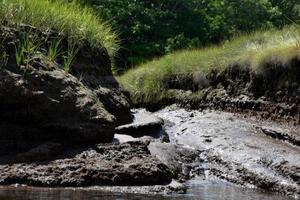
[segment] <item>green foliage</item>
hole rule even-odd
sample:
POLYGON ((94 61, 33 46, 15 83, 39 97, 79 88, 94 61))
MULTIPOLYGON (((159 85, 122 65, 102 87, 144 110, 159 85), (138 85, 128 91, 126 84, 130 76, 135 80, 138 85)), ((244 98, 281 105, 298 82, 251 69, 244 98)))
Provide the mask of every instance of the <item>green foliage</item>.
POLYGON ((13 26, 17 26, 23 23, 35 26, 42 30, 47 30, 52 29, 64 33, 79 44, 84 40, 87 40, 91 45, 93 47, 97 48, 101 46, 106 47, 110 55, 112 55, 117 51, 118 47, 117 37, 115 33, 113 33, 109 25, 104 21, 96 16, 90 8, 81 6, 74 1, 71 2, 62 0, 0 0, 0 24, 7 24, 13 26))
POLYGON ((15 47, 15 54, 16 62, 18 66, 25 65, 25 66, 29 63, 30 57, 31 56, 35 54, 41 44, 39 41, 37 36, 29 32, 30 33, 27 33, 22 37, 20 41, 15 47))
POLYGON ((63 39, 58 39, 54 41, 50 44, 50 45, 47 52, 47 56, 49 60, 49 61, 54 62, 60 54, 61 48, 59 47, 62 40, 63 39))
POLYGON ((4 52, 1 52, 0 57, 0 69, 1 69, 5 68, 8 62, 8 56, 9 56, 6 51, 2 51, 4 52))
POLYGON ((216 46, 208 47, 196 50, 189 50, 174 52, 163 57, 144 64, 137 68, 130 70, 126 73, 118 78, 119 80, 130 92, 134 101, 139 102, 153 102, 171 93, 165 83, 172 77, 193 77, 201 75, 204 77, 212 70, 221 71, 234 64, 243 67, 251 67, 254 73, 264 73, 266 69, 266 63, 273 63, 274 67, 279 66, 288 66, 293 59, 300 57, 300 47, 299 43, 300 33, 300 26, 290 26, 280 30, 272 29, 268 31, 260 31, 250 34, 241 36, 216 46))
POLYGON ((73 62, 74 64, 76 54, 78 53, 78 49, 74 43, 70 42, 69 41, 68 50, 69 51, 66 51, 64 56, 63 57, 64 62, 63 63, 63 68, 67 74, 68 73, 69 73, 71 69, 73 62))
POLYGON ((90 3, 101 17, 111 21, 113 27, 120 32, 121 41, 124 48, 120 53, 120 59, 124 59, 125 65, 135 65, 141 63, 146 60, 180 49, 191 48, 197 48, 212 44, 219 43, 241 32, 250 32, 257 29, 276 27, 281 27, 287 24, 295 22, 299 19, 299 0, 164 0, 162 1, 152 0, 83 0, 83 3, 90 3))

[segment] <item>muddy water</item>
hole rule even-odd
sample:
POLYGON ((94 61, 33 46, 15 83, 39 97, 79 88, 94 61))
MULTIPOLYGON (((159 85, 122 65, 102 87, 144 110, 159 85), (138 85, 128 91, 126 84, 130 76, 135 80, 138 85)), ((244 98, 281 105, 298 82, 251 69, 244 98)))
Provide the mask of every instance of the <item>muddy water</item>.
POLYGON ((164 109, 153 114, 164 119, 166 123, 165 129, 169 136, 172 143, 202 152, 199 156, 201 161, 195 161, 195 169, 205 172, 187 182, 188 189, 186 194, 179 195, 153 195, 127 194, 115 192, 111 193, 92 190, 80 189, 49 189, 22 187, 0 187, 0 200, 99 200, 135 200, 140 199, 155 200, 159 199, 202 200, 284 200, 295 199, 299 193, 299 182, 300 148, 285 141, 277 140, 263 134, 257 127, 268 126, 277 130, 287 131, 297 135, 300 127, 283 127, 276 124, 267 123, 222 112, 209 112, 189 111, 172 106, 164 109), (273 192, 267 192, 257 189, 262 187, 277 192, 282 192, 288 194, 289 196, 280 195, 273 192))

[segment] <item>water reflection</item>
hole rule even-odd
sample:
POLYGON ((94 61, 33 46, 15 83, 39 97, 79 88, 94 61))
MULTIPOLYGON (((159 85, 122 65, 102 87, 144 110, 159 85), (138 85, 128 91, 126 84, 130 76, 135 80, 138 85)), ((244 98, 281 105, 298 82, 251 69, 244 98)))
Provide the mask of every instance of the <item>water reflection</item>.
POLYGON ((209 181, 203 181, 193 180, 188 183, 189 188, 187 194, 181 195, 171 195, 167 196, 157 195, 125 194, 117 193, 107 193, 99 191, 91 191, 75 189, 47 189, 37 188, 17 187, 19 188, 11 187, 0 187, 0 200, 138 200, 142 199, 149 200, 172 200, 170 199, 179 200, 292 200, 292 198, 271 193, 265 193, 263 192, 234 186, 234 185, 224 183, 209 181))

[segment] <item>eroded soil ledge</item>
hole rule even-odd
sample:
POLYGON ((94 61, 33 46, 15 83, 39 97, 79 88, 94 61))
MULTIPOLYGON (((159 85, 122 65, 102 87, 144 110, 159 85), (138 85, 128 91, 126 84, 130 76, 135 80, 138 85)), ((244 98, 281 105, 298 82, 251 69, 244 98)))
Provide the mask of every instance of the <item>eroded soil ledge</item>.
POLYGON ((266 119, 289 122, 296 124, 300 124, 300 60, 296 57, 289 63, 285 65, 276 62, 272 63, 267 63, 263 72, 259 73, 254 72, 250 66, 246 66, 232 65, 221 71, 213 70, 208 73, 204 73, 198 72, 174 75, 165 77, 163 88, 166 88, 158 96, 148 99, 141 96, 137 97, 133 95, 134 103, 135 107, 144 107, 152 111, 156 111, 163 108, 168 105, 177 104, 189 109, 212 109, 226 111, 234 113, 243 113, 248 115, 254 115, 266 119))

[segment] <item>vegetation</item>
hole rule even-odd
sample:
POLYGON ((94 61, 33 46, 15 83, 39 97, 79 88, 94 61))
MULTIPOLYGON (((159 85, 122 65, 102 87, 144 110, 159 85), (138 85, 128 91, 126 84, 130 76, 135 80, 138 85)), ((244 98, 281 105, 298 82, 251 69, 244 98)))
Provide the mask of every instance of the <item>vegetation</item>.
POLYGON ((69 39, 79 44, 84 40, 87 40, 91 45, 91 46, 96 48, 102 46, 106 47, 110 55, 113 55, 118 48, 117 35, 113 33, 109 25, 104 21, 96 16, 90 8, 81 6, 75 2, 69 2, 61 0, 0 0, 0 23, 3 24, 17 27, 22 24, 32 25, 42 30, 53 30, 67 34, 69 39))
POLYGON ((16 62, 18 66, 25 65, 27 65, 29 61, 30 57, 36 53, 38 49, 41 44, 39 41, 38 36, 33 33, 29 33, 31 32, 28 33, 24 35, 26 36, 23 37, 15 48, 15 54, 16 62))
MULTIPOLYGON (((168 95, 171 95, 166 83, 172 77, 188 77, 195 76, 204 77, 213 70, 221 71, 232 65, 237 65, 241 67, 249 67, 256 74, 264 73, 267 67, 289 66, 292 59, 296 58, 300 58, 300 28, 297 26, 288 26, 281 30, 274 29, 267 31, 260 31, 250 34, 241 36, 218 45, 195 50, 186 50, 173 53, 167 55, 162 58, 146 63, 135 69, 130 70, 119 78, 121 82, 130 92, 135 102, 154 102, 168 95)), ((179 79, 179 84, 181 83, 179 79)))
POLYGON ((300 7, 299 0, 160 0, 82 0, 82 2, 92 5, 100 16, 110 21, 114 29, 118 30, 123 47, 119 53, 117 58, 119 67, 129 67, 134 66, 146 60, 172 52, 176 50, 190 48, 188 49, 196 48, 219 43, 230 38, 236 34, 248 32, 259 29, 273 28, 274 27, 281 28, 285 25, 298 21, 300 16, 300 7))
POLYGON ((65 54, 63 57, 64 63, 63 62, 63 67, 65 71, 65 72, 69 72, 74 61, 75 61, 75 57, 78 52, 78 50, 74 44, 69 44, 68 48, 68 52, 67 50, 65 54))
POLYGON ((61 51, 60 47, 61 41, 63 39, 58 39, 54 41, 50 44, 47 54, 47 58, 48 56, 49 61, 53 62, 56 61, 56 60, 61 53, 59 52, 61 51))

